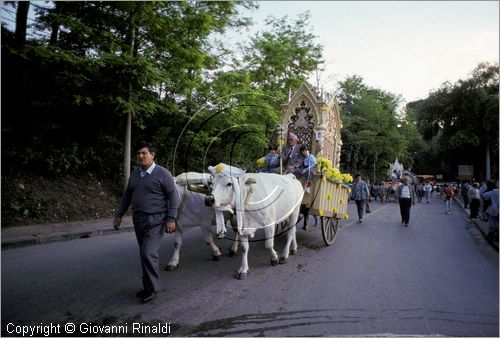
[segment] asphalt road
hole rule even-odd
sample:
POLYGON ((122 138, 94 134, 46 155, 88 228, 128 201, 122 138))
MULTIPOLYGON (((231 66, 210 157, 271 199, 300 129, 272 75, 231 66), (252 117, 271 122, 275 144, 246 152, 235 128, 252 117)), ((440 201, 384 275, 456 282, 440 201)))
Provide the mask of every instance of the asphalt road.
MULTIPOLYGON (((200 229, 193 229, 185 235, 181 255, 180 269, 172 272, 162 271, 163 289, 151 303, 141 304, 134 294, 141 286, 138 250, 134 234, 129 232, 2 251, 2 336, 20 335, 22 329, 52 330, 49 335, 70 335, 67 330, 73 323, 77 335, 154 336, 153 327, 164 325, 170 336, 265 336, 408 335, 499 336, 499 288, 498 253, 489 246, 456 206, 451 215, 445 215, 443 201, 433 200, 431 204, 419 204, 412 208, 412 217, 408 228, 401 225, 398 206, 393 202, 384 204, 372 203, 372 211, 361 224, 356 223, 353 201, 349 206, 351 220, 344 221, 335 243, 329 247, 324 246, 319 229, 313 227, 307 232, 297 228, 298 253, 290 258, 287 264, 271 267, 263 242, 251 242, 249 256, 250 274, 246 280, 238 281, 232 277, 239 267, 239 257, 224 257, 218 262, 213 261, 208 247, 203 243, 200 229), (151 329, 147 334, 131 330, 134 324, 151 329), (99 331, 113 328, 122 332, 107 334, 99 331)), ((161 251, 162 265, 166 265, 173 250, 173 236, 166 235, 161 251)), ((227 253, 232 242, 224 239, 216 242, 227 253)), ((275 241, 279 251, 284 244, 284 237, 275 241)))

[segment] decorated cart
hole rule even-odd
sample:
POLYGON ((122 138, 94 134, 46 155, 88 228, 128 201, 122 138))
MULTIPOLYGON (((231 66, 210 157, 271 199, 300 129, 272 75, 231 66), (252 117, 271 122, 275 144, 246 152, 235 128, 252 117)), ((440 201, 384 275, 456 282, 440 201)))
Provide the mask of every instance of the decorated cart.
MULTIPOLYGON (((320 220, 322 235, 326 245, 331 245, 336 237, 341 219, 348 219, 347 207, 350 189, 347 183, 353 180, 349 174, 341 174, 339 170, 340 155, 342 143, 340 134, 342 126, 337 99, 333 96, 322 99, 308 84, 303 84, 294 94, 289 96, 289 101, 283 105, 283 121, 277 132, 278 136, 278 143, 282 148, 290 132, 298 136, 298 144, 308 146, 318 162, 311 186, 304 195, 301 207, 304 218, 304 228, 307 227, 308 215, 318 216, 320 220)), ((302 181, 305 185, 305 177, 302 181)))

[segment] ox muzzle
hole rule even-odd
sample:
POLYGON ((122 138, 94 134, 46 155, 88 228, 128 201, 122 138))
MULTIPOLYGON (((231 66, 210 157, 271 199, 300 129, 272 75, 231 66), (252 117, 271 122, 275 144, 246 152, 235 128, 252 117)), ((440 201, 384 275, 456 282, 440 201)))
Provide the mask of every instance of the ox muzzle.
POLYGON ((215 204, 215 199, 213 195, 214 194, 207 194, 205 197, 205 205, 211 207, 215 204))

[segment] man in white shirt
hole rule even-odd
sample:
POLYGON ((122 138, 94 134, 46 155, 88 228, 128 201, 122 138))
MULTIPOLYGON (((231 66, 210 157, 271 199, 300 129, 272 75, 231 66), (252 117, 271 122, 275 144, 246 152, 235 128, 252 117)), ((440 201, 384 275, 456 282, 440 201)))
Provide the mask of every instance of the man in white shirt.
POLYGON ((428 183, 430 182, 426 182, 423 188, 424 191, 424 195, 426 199, 426 203, 430 203, 429 202, 432 192, 432 186, 428 183))

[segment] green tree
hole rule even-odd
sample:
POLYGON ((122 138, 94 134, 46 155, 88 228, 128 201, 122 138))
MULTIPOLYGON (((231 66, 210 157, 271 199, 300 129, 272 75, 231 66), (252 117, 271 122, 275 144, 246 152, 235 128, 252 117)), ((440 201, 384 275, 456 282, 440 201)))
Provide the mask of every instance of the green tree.
POLYGON ((270 96, 275 98, 272 102, 274 107, 279 110, 281 105, 285 102, 289 90, 295 90, 306 81, 310 74, 317 69, 323 63, 322 56, 322 46, 316 42, 316 36, 310 32, 310 14, 308 12, 298 15, 297 20, 290 22, 288 15, 281 18, 270 17, 265 21, 269 29, 256 35, 245 49, 246 53, 243 59, 245 68, 249 69, 256 86, 270 96))
POLYGON ((60 171, 69 170, 96 170, 102 174, 111 168, 115 169, 119 154, 123 152, 122 141, 128 115, 132 118, 133 139, 154 138, 160 128, 170 126, 176 131, 178 124, 157 125, 157 121, 183 120, 182 116, 191 114, 201 102, 206 102, 199 90, 207 80, 205 71, 217 69, 218 64, 209 37, 212 32, 222 32, 225 27, 249 24, 247 20, 238 17, 237 6, 251 6, 247 3, 217 2, 56 2, 52 8, 47 10, 40 9, 37 19, 38 28, 51 31, 50 39, 30 42, 27 46, 20 48, 3 40, 2 63, 6 70, 4 80, 12 84, 4 93, 4 107, 18 106, 20 114, 4 109, 3 131, 21 141, 8 140, 9 156, 18 157, 29 166, 60 171), (105 166, 97 155, 100 149, 108 149, 112 155, 105 166), (68 166, 58 167, 56 163, 61 154, 69 154, 68 166), (21 149, 28 149, 28 156, 21 149))
MULTIPOLYGON (((236 56, 225 70, 217 70, 210 74, 209 79, 194 91, 190 101, 196 109, 191 111, 190 117, 197 112, 197 119, 189 122, 193 127, 182 136, 188 141, 177 148, 176 156, 182 156, 189 153, 189 159, 180 163, 217 163, 223 161, 246 167, 249 170, 255 170, 255 160, 263 155, 268 143, 275 141, 275 128, 281 121, 281 106, 285 101, 290 88, 296 88, 305 81, 308 74, 320 64, 321 47, 313 42, 314 36, 306 31, 309 15, 302 15, 291 24, 287 16, 280 19, 270 18, 267 22, 269 30, 256 34, 245 49, 247 53, 240 62, 236 56), (211 151, 206 152, 209 146, 211 151)), ((187 124, 186 118, 176 119, 187 124)), ((188 171, 191 165, 183 165, 188 171)))
POLYGON ((496 178, 498 174, 498 108, 499 78, 498 65, 485 63, 481 63, 474 69, 469 78, 452 83, 445 83, 438 89, 430 94, 427 99, 408 104, 416 112, 417 125, 425 140, 428 144, 426 148, 430 158, 435 160, 432 170, 446 175, 448 179, 456 179, 458 165, 462 164, 473 165, 476 179, 484 179, 487 173, 486 162, 487 155, 492 159, 491 172, 496 178))
POLYGON ((341 155, 341 164, 347 172, 361 172, 367 177, 373 178, 374 171, 377 180, 384 179, 389 165, 397 158, 408 168, 413 165, 413 148, 418 147, 419 137, 416 131, 413 115, 408 111, 399 112, 400 102, 400 97, 382 90, 367 86, 359 76, 352 76, 341 82, 338 97, 341 110, 341 115, 344 125, 342 132, 343 145, 341 155))

